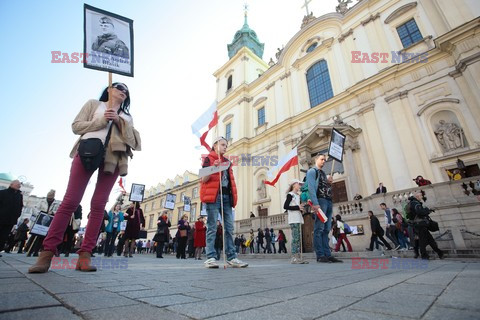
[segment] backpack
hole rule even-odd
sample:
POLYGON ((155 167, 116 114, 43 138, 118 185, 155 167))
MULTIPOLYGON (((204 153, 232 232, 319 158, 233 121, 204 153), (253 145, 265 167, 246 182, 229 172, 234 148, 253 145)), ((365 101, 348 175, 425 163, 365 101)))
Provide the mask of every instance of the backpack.
POLYGON ((345 235, 346 234, 351 234, 352 232, 351 228, 350 227, 347 223, 343 222, 344 228, 345 235))
POLYGON ((403 208, 404 216, 405 219, 406 217, 406 220, 414 220, 415 216, 415 213, 413 209, 412 211, 411 204, 411 200, 407 201, 403 208))
MULTIPOLYGON (((308 185, 306 182, 306 175, 303 179, 303 184, 301 187, 300 202, 303 203, 307 202, 309 199, 309 194, 308 185)), ((316 175, 316 184, 318 187, 319 179, 319 170, 315 169, 316 175)))

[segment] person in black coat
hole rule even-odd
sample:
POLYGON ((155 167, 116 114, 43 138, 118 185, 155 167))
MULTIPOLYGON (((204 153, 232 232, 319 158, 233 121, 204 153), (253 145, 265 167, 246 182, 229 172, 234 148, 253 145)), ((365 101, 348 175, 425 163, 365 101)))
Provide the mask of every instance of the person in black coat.
POLYGON ((258 227, 257 240, 257 253, 260 253, 260 246, 265 252, 265 248, 263 244, 264 236, 265 238, 263 231, 259 228, 258 227))
POLYGON ((370 244, 369 248, 365 249, 368 251, 373 251, 373 246, 375 242, 378 239, 382 242, 387 249, 387 250, 391 250, 392 249, 389 243, 383 238, 384 234, 384 231, 380 224, 380 223, 377 217, 375 217, 372 211, 368 211, 372 233, 370 244))
POLYGON ((170 237, 169 228, 171 227, 171 223, 169 219, 168 218, 168 212, 164 211, 158 219, 157 224, 157 232, 154 239, 157 243, 156 250, 156 257, 159 258, 163 258, 164 244, 169 242, 169 235, 170 237))
MULTIPOLYGON (((423 195, 421 191, 419 191, 414 194, 414 196, 409 198, 410 202, 410 210, 413 211, 415 233, 418 235, 421 258, 425 260, 429 260, 429 256, 426 250, 426 246, 430 245, 433 250, 438 254, 440 259, 444 259, 444 254, 442 250, 438 248, 437 244, 428 229, 428 218, 431 211, 428 207, 424 207, 421 201, 422 201, 423 195)), ((417 250, 415 253, 415 257, 419 256, 417 250)))
POLYGON ((5 245, 11 231, 14 225, 16 225, 17 221, 21 214, 23 206, 23 198, 22 194, 20 190, 21 184, 19 180, 13 180, 10 184, 9 189, 0 190, 0 251, 4 250, 5 245))
POLYGON ((379 187, 376 190, 376 194, 383 194, 387 193, 387 188, 383 186, 383 183, 379 183, 379 187))
POLYGON ((16 243, 20 242, 18 246, 18 254, 22 254, 25 243, 27 239, 27 234, 29 230, 28 224, 30 220, 26 217, 17 229, 15 236, 15 241, 16 243))

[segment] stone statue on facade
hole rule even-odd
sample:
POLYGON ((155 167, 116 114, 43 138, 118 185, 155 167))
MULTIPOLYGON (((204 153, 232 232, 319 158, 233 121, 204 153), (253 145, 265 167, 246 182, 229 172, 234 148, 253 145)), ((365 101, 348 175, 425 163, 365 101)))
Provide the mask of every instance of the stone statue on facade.
POLYGON ((283 50, 283 47, 282 49, 278 48, 277 49, 277 53, 275 53, 276 60, 278 61, 283 50))
POLYGON ((258 199, 265 199, 267 195, 266 194, 266 186, 263 180, 259 184, 258 188, 256 190, 258 194, 258 199))
POLYGON ((343 15, 348 11, 348 4, 353 2, 351 1, 353 0, 338 0, 338 4, 339 3, 336 7, 336 12, 337 12, 343 15))
POLYGON ((448 123, 443 120, 439 120, 439 125, 436 131, 434 131, 437 139, 444 149, 445 151, 449 151, 464 147, 463 132, 462 128, 460 128, 457 124, 453 123, 448 123))
POLYGON ((302 19, 301 29, 303 28, 307 25, 312 21, 316 19, 316 18, 313 14, 313 12, 308 13, 310 14, 304 16, 303 21, 302 19))

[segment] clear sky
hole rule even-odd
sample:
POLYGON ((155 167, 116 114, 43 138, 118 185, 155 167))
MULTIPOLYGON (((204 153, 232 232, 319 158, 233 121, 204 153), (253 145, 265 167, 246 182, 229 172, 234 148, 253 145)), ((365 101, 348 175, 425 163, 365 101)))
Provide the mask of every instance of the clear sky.
MULTIPOLYGON (((145 184, 147 188, 189 170, 198 173, 201 151, 195 149, 199 141, 191 132, 190 124, 210 106, 215 96, 216 82, 212 74, 228 61, 227 44, 231 42, 235 33, 243 24, 243 0, 187 0, 103 1, 91 0, 88 4, 134 20, 135 78, 113 75, 113 81, 126 82, 131 92, 131 111, 136 128, 141 132, 143 152, 136 152, 130 164, 127 179, 127 191, 132 182, 145 184)), ((71 123, 87 99, 98 99, 102 90, 108 85, 107 73, 84 68, 82 64, 51 63, 53 50, 70 53, 83 51, 83 2, 58 0, 31 1, 19 0, 0 0, 0 30, 3 50, 0 50, 1 137, 0 142, 0 171, 23 177, 34 186, 33 194, 44 197, 50 189, 56 189, 56 199, 62 199, 66 188, 71 161, 69 154, 77 137, 72 133, 71 123)), ((305 12, 304 0, 249 0, 248 24, 265 44, 263 60, 267 61, 298 32, 305 12)), ((335 11, 337 0, 312 0, 308 7, 317 16, 335 11)), ((94 175, 82 202, 85 213, 89 211, 89 203, 94 186, 94 175)), ((116 186, 110 200, 114 200, 119 190, 116 186)))

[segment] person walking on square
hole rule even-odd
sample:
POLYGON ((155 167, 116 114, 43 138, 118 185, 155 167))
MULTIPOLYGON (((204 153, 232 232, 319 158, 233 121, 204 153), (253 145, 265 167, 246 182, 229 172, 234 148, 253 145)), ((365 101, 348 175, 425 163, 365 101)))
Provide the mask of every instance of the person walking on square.
POLYGON ((275 233, 273 228, 270 229, 271 240, 271 244, 273 251, 274 255, 275 254, 277 253, 276 249, 275 244, 277 241, 277 235, 275 233))
MULTIPOLYGON (((42 200, 36 207, 37 212, 41 212, 46 213, 49 217, 49 219, 52 219, 56 213, 58 209, 58 205, 55 201, 55 190, 51 189, 47 194, 46 199, 42 200)), ((27 252, 27 257, 34 256, 34 257, 38 256, 39 252, 42 247, 43 242, 46 236, 38 235, 32 235, 28 241, 26 246, 27 252)), ((63 243, 63 236, 62 241, 63 243)), ((39 221, 36 222, 39 223, 39 221)))
POLYGON ((10 183, 9 188, 0 191, 0 252, 4 250, 6 242, 13 227, 16 225, 17 221, 21 214, 23 206, 23 198, 22 194, 20 190, 21 184, 19 180, 14 180, 10 183))
POLYGON ((272 240, 269 228, 265 228, 264 232, 266 243, 266 245, 263 253, 272 253, 271 246, 271 242, 272 240))
POLYGON ((344 262, 332 256, 329 245, 329 238, 328 236, 331 228, 332 220, 332 185, 328 182, 326 174, 322 169, 326 161, 326 156, 322 154, 318 154, 315 160, 316 167, 307 170, 306 181, 308 188, 309 199, 314 203, 312 209, 315 213, 320 207, 327 219, 325 223, 322 222, 316 214, 314 216, 315 220, 314 225, 314 246, 317 258, 317 262, 325 263, 336 262, 344 262))
POLYGON ((283 250, 283 253, 287 254, 286 243, 286 237, 282 229, 281 228, 278 232, 278 239, 279 247, 278 251, 279 255, 283 250))
POLYGON ((139 232, 144 229, 145 225, 145 221, 143 211, 140 207, 140 202, 134 202, 129 205, 131 206, 125 211, 124 217, 127 222, 125 231, 124 236, 125 242, 124 247, 125 245, 124 256, 127 257, 133 257, 136 247, 136 240, 139 239, 139 232))
POLYGON ((427 207, 422 205, 422 195, 421 190, 409 198, 410 202, 411 210, 413 212, 412 216, 414 217, 414 227, 418 237, 420 254, 422 259, 427 260, 430 258, 426 250, 426 246, 430 245, 433 250, 437 253, 440 259, 444 259, 444 254, 442 250, 438 248, 437 244, 435 240, 428 229, 428 221, 429 215, 432 211, 427 207))
POLYGON ((169 219, 168 218, 168 211, 163 211, 160 217, 158 218, 157 223, 157 232, 155 236, 155 241, 157 242, 156 253, 156 257, 159 258, 163 258, 163 254, 165 245, 166 242, 168 247, 168 245, 170 236, 169 229, 171 227, 171 223, 169 219))
POLYGON ((368 215, 370 220, 371 231, 372 231, 371 239, 369 248, 367 248, 367 251, 373 251, 373 247, 378 238, 384 245, 387 249, 387 250, 391 250, 392 248, 388 242, 383 238, 384 232, 383 228, 382 228, 378 219, 373 213, 373 211, 368 211, 368 215))
POLYGON ((44 273, 48 271, 52 258, 56 251, 57 246, 62 242, 64 233, 73 213, 80 203, 91 177, 96 170, 89 167, 87 162, 82 160, 77 149, 82 141, 82 146, 90 144, 97 147, 106 144, 105 157, 99 167, 97 180, 91 203, 91 210, 85 233, 85 238, 80 249, 76 270, 85 271, 96 271, 96 267, 91 265, 91 257, 92 251, 95 246, 100 226, 103 222, 104 209, 111 191, 119 175, 124 177, 128 171, 128 157, 133 155, 131 150, 141 150, 140 134, 134 129, 132 118, 129 112, 130 98, 127 86, 121 83, 115 83, 110 87, 105 88, 99 100, 89 100, 76 117, 72 125, 73 132, 81 136, 75 145, 70 155, 73 159, 68 185, 62 202, 50 226, 48 234, 43 243, 44 249, 35 264, 29 269, 29 273, 44 273), (109 130, 111 135, 107 138, 109 130), (105 143, 105 139, 111 142, 105 143))
POLYGON ((336 224, 339 231, 336 247, 335 245, 335 252, 338 252, 340 248, 340 245, 344 243, 343 242, 344 240, 347 246, 348 252, 352 252, 352 248, 350 243, 345 232, 345 229, 344 224, 340 215, 338 213, 335 217, 336 224))
POLYGON ((25 218, 21 224, 18 227, 16 231, 15 237, 15 241, 18 245, 18 249, 17 253, 22 255, 25 243, 27 239, 27 234, 29 230, 28 224, 30 219, 26 218, 25 218))
POLYGON ((114 244, 118 233, 120 232, 121 224, 124 220, 124 214, 121 210, 121 204, 116 204, 113 209, 108 212, 108 223, 105 229, 107 235, 105 243, 105 256, 110 258, 113 254, 114 250, 114 244))
POLYGON ((396 237, 396 229, 395 224, 393 221, 393 219, 391 211, 387 206, 385 203, 380 203, 380 208, 384 211, 385 223, 385 234, 388 239, 394 244, 394 250, 396 250, 400 248, 400 246, 396 237))
MULTIPOLYGON (((300 203, 300 198, 299 193, 300 189, 301 181, 297 179, 293 179, 290 183, 288 188, 285 202, 283 207, 288 213, 288 224, 290 225, 292 234, 291 247, 292 253, 291 264, 307 264, 308 262, 304 260, 301 254, 302 239, 300 238, 302 224, 304 223, 302 214, 303 210, 303 204, 300 203)), ((284 249, 286 254, 285 242, 286 238, 284 233, 279 231, 279 245, 284 249)), ((280 247, 279 250, 280 253, 280 247)))
POLYGON ((204 217, 200 216, 195 223, 194 241, 195 253, 195 260, 202 260, 201 255, 205 246, 206 246, 206 227, 204 221, 204 217))
POLYGON ((178 240, 178 245, 176 254, 176 258, 179 259, 186 259, 186 248, 188 237, 188 232, 190 228, 188 221, 188 215, 184 214, 178 222, 177 227, 177 231, 176 236, 178 240))
POLYGON ((257 253, 260 253, 260 246, 265 252, 265 249, 264 244, 263 246, 265 236, 263 231, 259 228, 258 227, 256 240, 257 244, 257 253))
POLYGON ((254 254, 255 252, 255 247, 254 249, 255 241, 255 237, 253 229, 250 229, 249 238, 250 241, 249 241, 248 245, 250 253, 250 254, 254 254))
POLYGON ((219 137, 214 139, 212 149, 204 159, 202 167, 219 166, 225 166, 226 170, 202 177, 201 184, 200 201, 206 203, 207 215, 207 235, 206 246, 207 259, 204 264, 208 268, 218 268, 219 266, 215 258, 216 253, 214 248, 216 231, 217 227, 216 222, 219 215, 222 216, 222 210, 223 212, 224 236, 226 260, 228 266, 236 268, 241 267, 247 267, 248 265, 237 258, 233 241, 234 224, 232 209, 237 205, 237 189, 235 181, 231 162, 224 156, 227 150, 228 142, 224 137, 219 137))

